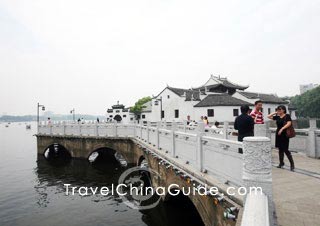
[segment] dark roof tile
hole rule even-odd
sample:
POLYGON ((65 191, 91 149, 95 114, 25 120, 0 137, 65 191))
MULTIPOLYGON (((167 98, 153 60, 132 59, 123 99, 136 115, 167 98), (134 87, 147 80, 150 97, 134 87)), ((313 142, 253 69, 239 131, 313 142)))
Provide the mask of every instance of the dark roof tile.
POLYGON ((219 106, 236 106, 247 105, 252 106, 252 104, 242 100, 235 98, 228 94, 210 94, 197 104, 193 107, 200 107, 219 106))
POLYGON ((238 92, 249 99, 258 99, 265 103, 283 104, 287 104, 288 102, 283 100, 275 95, 271 94, 256 93, 252 92, 238 92))

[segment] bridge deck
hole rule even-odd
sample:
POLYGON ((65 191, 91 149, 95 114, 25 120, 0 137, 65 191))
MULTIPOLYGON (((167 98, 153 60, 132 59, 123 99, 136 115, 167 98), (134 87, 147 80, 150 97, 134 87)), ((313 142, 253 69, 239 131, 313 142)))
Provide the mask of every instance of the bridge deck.
MULTIPOLYGON (((320 160, 306 157, 300 154, 293 153, 296 167, 296 171, 294 172, 289 171, 288 165, 288 161, 286 161, 287 167, 284 169, 273 168, 273 195, 277 216, 278 226, 303 226, 320 225, 320 160)), ((278 156, 277 151, 273 151, 273 161, 274 165, 278 164, 278 156)))

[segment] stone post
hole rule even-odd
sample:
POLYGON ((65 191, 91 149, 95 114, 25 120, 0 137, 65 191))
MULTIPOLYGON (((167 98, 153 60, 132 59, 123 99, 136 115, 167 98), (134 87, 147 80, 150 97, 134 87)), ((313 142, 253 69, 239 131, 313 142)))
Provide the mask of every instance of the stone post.
POLYGON ((136 132, 136 119, 133 124, 134 132, 134 137, 135 139, 137 135, 136 132))
POLYGON ((49 134, 52 135, 53 129, 52 130, 53 126, 54 125, 49 125, 49 134))
POLYGON ((78 131, 80 137, 81 135, 81 124, 78 125, 78 131))
POLYGON ((267 137, 267 128, 266 124, 255 124, 254 127, 254 136, 261 137, 267 137))
POLYGON ((157 122, 156 129, 156 147, 159 151, 160 144, 159 146, 159 139, 160 141, 159 136, 159 131, 161 124, 161 122, 157 122))
POLYGON ((172 122, 171 136, 172 144, 171 143, 172 147, 172 156, 175 157, 176 157, 175 142, 175 136, 176 126, 176 122, 172 122))
POLYGON ((244 152, 243 155, 243 172, 242 177, 244 185, 247 189, 247 191, 250 191, 250 187, 258 188, 260 187, 262 189, 263 193, 267 195, 268 199, 269 211, 269 215, 270 225, 273 225, 273 215, 274 211, 272 193, 272 180, 271 147, 271 142, 269 138, 265 137, 245 137, 243 143, 243 148, 244 152))
POLYGON ((95 136, 99 136, 98 128, 99 126, 97 121, 95 124, 94 130, 95 128, 94 134, 95 132, 95 136))
POLYGON ((66 123, 64 120, 62 126, 63 127, 62 131, 62 135, 66 135, 66 123))
POLYGON ((186 134, 187 126, 187 122, 189 121, 185 120, 183 122, 183 130, 186 134))
POLYGON ((271 138, 271 134, 270 125, 271 121, 270 120, 266 122, 265 121, 266 129, 266 135, 270 140, 271 138))
POLYGON ((142 134, 143 132, 142 133, 143 127, 142 129, 143 124, 141 119, 140 121, 140 138, 142 141, 142 134))
POLYGON ((316 153, 316 139, 315 130, 317 129, 316 120, 317 119, 310 119, 309 121, 310 125, 308 133, 308 145, 307 154, 309 157, 316 158, 317 154, 316 153))
POLYGON ((199 122, 198 125, 197 137, 197 141, 196 145, 197 145, 196 149, 196 153, 197 165, 199 171, 202 172, 203 168, 203 156, 202 141, 202 137, 205 133, 204 132, 204 124, 203 122, 199 122))
POLYGON ((167 124, 166 120, 163 120, 162 123, 162 127, 165 129, 167 129, 167 124))
POLYGON ((150 130, 151 125, 150 121, 147 121, 147 142, 149 145, 150 141, 150 133, 149 128, 150 130))
POLYGON ((198 122, 197 127, 197 133, 204 133, 205 131, 205 127, 203 122, 198 122))
POLYGON ((117 137, 117 121, 114 121, 113 125, 113 129, 114 137, 117 137))
POLYGON ((228 132, 229 122, 225 121, 223 125, 223 139, 228 139, 228 132))

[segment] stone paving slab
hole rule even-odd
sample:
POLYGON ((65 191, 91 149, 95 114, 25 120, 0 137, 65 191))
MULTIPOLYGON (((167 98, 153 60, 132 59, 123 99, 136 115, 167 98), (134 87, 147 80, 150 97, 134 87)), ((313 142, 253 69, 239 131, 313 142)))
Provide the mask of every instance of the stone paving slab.
MULTIPOLYGON (((297 153, 293 153, 293 157, 297 168, 296 172, 292 172, 288 169, 279 169, 275 167, 273 169, 273 196, 277 218, 278 226, 315 226, 320 225, 320 177, 318 178, 314 176, 320 174, 320 159, 313 159, 297 153)), ((273 162, 277 165, 278 163, 277 152, 273 150, 273 162)))

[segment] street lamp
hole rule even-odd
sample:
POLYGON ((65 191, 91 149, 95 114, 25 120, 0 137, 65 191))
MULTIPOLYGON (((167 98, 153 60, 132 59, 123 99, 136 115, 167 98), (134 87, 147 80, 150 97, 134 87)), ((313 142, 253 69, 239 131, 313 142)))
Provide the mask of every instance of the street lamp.
POLYGON ((73 114, 73 121, 75 121, 75 109, 73 108, 70 112, 70 114, 73 114))
POLYGON ((37 124, 39 127, 39 108, 43 109, 41 110, 44 111, 45 111, 45 106, 43 105, 39 105, 41 104, 37 103, 37 124))
POLYGON ((155 104, 156 106, 159 105, 159 100, 160 102, 160 120, 161 122, 163 117, 162 110, 162 96, 160 96, 160 98, 155 100, 155 104))

